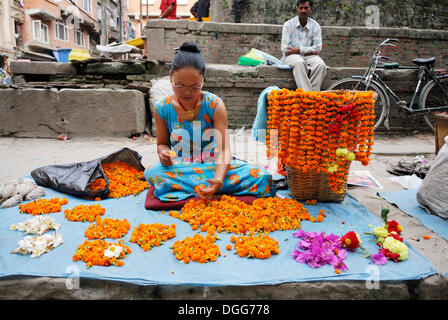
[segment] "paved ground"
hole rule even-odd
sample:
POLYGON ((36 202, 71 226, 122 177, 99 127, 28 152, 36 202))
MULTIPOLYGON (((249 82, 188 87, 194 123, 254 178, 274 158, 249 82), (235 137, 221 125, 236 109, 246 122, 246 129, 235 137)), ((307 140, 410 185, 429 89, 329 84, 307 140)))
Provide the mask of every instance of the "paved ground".
MULTIPOLYGON (((81 281, 81 290, 66 290, 65 279, 39 278, 30 278, 25 281, 21 278, 1 279, 0 284, 0 298, 60 298, 103 299, 107 298, 202 299, 317 299, 448 299, 448 242, 420 224, 418 220, 409 216, 380 198, 376 194, 378 190, 358 187, 353 187, 348 191, 373 213, 379 215, 382 207, 391 208, 390 218, 398 220, 403 226, 405 231, 405 238, 434 264, 438 274, 421 281, 382 283, 379 290, 366 289, 366 283, 361 281, 345 281, 283 284, 275 286, 225 287, 214 288, 181 286, 177 287, 163 286, 141 287, 102 281, 81 281), (423 234, 432 236, 428 241, 422 238, 423 234)), ((80 138, 66 141, 47 139, 0 138, 0 183, 26 175, 39 166, 68 163, 91 160, 128 146, 143 155, 142 162, 145 167, 157 159, 155 139, 140 137, 135 140, 122 138, 96 139, 84 139, 80 138)), ((411 160, 416 155, 424 155, 428 159, 433 159, 435 148, 434 136, 429 134, 403 135, 378 134, 375 138, 374 154, 369 165, 365 167, 356 162, 352 164, 352 170, 368 170, 383 185, 383 191, 404 190, 399 184, 390 180, 391 175, 385 171, 388 165, 395 164, 401 159, 411 160)), ((232 132, 231 137, 233 154, 238 157, 263 166, 268 164, 264 155, 264 146, 251 140, 249 131, 240 130, 232 132)))

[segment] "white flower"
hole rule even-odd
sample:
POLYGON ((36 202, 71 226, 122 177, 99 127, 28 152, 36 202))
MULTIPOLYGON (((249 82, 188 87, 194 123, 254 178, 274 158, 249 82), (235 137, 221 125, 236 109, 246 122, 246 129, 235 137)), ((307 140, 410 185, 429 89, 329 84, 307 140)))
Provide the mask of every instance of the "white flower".
POLYGON ((112 258, 113 257, 118 258, 123 250, 123 249, 121 246, 111 245, 109 248, 104 251, 104 256, 108 258, 112 258))

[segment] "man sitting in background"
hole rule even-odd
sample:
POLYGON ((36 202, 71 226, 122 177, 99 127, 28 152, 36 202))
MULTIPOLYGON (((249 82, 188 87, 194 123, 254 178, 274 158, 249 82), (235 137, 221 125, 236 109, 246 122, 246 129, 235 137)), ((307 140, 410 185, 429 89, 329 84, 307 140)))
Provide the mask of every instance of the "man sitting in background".
POLYGON ((309 17, 312 10, 313 0, 299 0, 297 3, 297 16, 289 20, 283 25, 281 49, 283 55, 282 62, 292 67, 294 77, 297 87, 307 91, 320 91, 322 83, 326 74, 326 64, 319 56, 322 46, 321 26, 313 19, 309 17))

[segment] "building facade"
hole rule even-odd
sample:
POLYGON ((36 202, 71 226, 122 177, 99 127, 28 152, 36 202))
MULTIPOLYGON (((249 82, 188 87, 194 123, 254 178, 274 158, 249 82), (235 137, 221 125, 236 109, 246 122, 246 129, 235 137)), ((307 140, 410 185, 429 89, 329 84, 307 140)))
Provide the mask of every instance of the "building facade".
MULTIPOLYGON (((134 28, 135 32, 135 37, 139 37, 142 36, 142 32, 146 23, 150 19, 157 19, 161 14, 160 5, 162 0, 127 0, 127 15, 129 24, 134 28)), ((191 17, 190 9, 197 0, 177 0, 177 9, 176 14, 179 19, 187 19, 191 17)))
POLYGON ((23 40, 22 33, 25 17, 24 13, 23 2, 15 0, 0 0, 0 54, 10 56, 15 56, 15 48, 19 47, 23 47, 23 40))

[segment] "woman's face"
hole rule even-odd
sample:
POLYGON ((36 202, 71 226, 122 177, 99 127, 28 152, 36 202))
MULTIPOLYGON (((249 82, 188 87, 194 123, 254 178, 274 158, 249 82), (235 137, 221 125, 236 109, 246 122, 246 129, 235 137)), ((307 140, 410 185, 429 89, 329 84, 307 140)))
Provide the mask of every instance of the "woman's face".
POLYGON ((173 88, 176 97, 187 103, 190 102, 194 103, 197 99, 199 94, 200 94, 204 79, 204 76, 196 68, 190 67, 185 67, 170 73, 170 78, 173 88))

